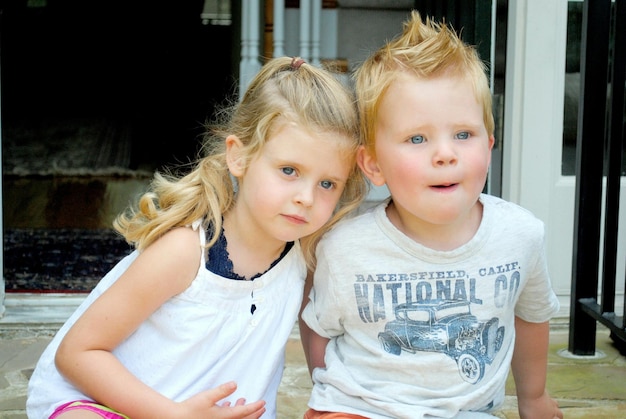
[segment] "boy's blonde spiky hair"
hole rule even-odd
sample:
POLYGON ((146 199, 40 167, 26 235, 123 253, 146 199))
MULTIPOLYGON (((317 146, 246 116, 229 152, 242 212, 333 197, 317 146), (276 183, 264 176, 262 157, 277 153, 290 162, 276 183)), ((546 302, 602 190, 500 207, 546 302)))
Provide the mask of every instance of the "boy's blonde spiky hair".
POLYGON ((438 23, 428 18, 423 22, 419 12, 414 10, 404 24, 402 33, 371 54, 355 72, 355 81, 357 100, 359 109, 362 141, 366 147, 373 151, 375 142, 374 130, 380 103, 389 86, 401 72, 410 72, 420 78, 426 79, 446 75, 465 78, 473 83, 477 101, 483 105, 485 125, 490 136, 494 133, 491 93, 486 73, 486 67, 479 57, 475 48, 463 42, 452 28, 445 23, 438 23))

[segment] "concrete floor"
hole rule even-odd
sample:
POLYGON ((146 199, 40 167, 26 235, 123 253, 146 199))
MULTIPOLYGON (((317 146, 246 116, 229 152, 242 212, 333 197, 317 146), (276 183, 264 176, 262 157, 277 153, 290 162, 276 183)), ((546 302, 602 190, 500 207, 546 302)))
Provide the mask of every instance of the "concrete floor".
MULTIPOLYGON (((72 228, 107 228, 114 215, 118 212, 147 185, 148 179, 99 179, 103 186, 99 188, 84 187, 86 179, 18 179, 4 183, 4 228, 72 228), (45 217, 45 207, 65 208, 57 213, 70 213, 65 217, 45 217), (71 193, 73 189, 83 193, 71 193)), ((605 419, 626 418, 626 360, 613 345, 608 331, 599 324, 596 343, 597 357, 571 357, 567 351, 568 334, 567 319, 554 319, 552 325, 548 375, 548 391, 558 400, 567 419, 588 418, 605 419)), ((57 329, 84 297, 66 294, 7 294, 5 301, 6 312, 0 319, 0 419, 25 419, 24 406, 28 379, 39 356, 57 329)), ((311 385, 296 325, 287 346, 287 361, 279 396, 279 419, 300 419, 306 407, 311 385)), ((498 413, 498 417, 509 419, 518 418, 513 383, 509 376, 506 403, 498 413)))
MULTIPOLYGON (((596 342, 597 356, 588 358, 578 358, 566 356, 568 333, 566 323, 556 320, 552 326, 548 376, 548 390, 558 401, 567 419, 587 418, 602 419, 626 418, 626 359, 614 347, 606 329, 600 327, 596 342)), ((6 313, 0 320, 0 419, 26 419, 24 410, 27 383, 38 358, 60 325, 80 302, 84 298, 78 295, 8 294, 6 300, 6 313)), ((285 371, 279 392, 278 405, 278 419, 300 419, 305 410, 311 385, 296 325, 287 345, 285 371)), ((497 413, 498 417, 504 419, 518 419, 513 382, 510 376, 506 388, 507 397, 504 405, 497 413)))

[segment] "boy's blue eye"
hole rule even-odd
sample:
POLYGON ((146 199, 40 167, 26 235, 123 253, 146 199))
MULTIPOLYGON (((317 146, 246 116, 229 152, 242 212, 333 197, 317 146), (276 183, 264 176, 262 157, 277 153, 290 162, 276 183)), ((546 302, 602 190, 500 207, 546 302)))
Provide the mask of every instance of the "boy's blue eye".
POLYGON ((413 144, 420 144, 424 142, 425 140, 424 136, 420 135, 415 135, 417 136, 413 136, 408 140, 413 144))
POLYGON ((470 136, 469 132, 463 131, 465 132, 461 132, 457 134, 456 133, 456 138, 459 139, 464 140, 469 138, 470 136))
POLYGON ((330 189, 334 187, 334 183, 326 180, 327 181, 321 181, 320 184, 322 188, 326 189, 330 189))
POLYGON ((294 174, 295 173, 295 169, 291 167, 283 167, 281 169, 283 173, 290 176, 294 174))

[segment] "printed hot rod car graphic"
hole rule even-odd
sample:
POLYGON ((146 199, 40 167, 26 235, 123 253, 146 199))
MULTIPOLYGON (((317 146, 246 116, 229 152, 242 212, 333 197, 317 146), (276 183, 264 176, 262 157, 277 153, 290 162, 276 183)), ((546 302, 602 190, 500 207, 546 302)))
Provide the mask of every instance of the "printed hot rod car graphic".
POLYGON ((396 320, 387 323, 384 332, 380 332, 378 337, 385 351, 399 356, 402 350, 412 353, 419 351, 427 351, 442 352, 454 359, 457 363, 460 375, 466 381, 473 384, 481 380, 484 374, 485 363, 491 364, 496 354, 502 346, 504 334, 504 327, 498 327, 498 318, 493 318, 486 322, 480 321, 471 313, 469 302, 457 300, 441 300, 436 302, 399 304, 395 310, 396 320))

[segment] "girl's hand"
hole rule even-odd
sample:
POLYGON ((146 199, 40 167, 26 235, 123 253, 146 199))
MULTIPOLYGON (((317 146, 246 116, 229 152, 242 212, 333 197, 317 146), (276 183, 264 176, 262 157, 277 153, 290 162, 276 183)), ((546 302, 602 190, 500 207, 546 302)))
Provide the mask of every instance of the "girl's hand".
POLYGON ((246 399, 238 399, 232 407, 231 402, 225 402, 219 405, 219 401, 232 394, 236 390, 237 386, 235 382, 228 382, 217 387, 200 393, 188 399, 181 403, 183 413, 179 416, 186 419, 199 418, 232 419, 259 419, 265 412, 265 401, 261 400, 246 404, 246 399))

